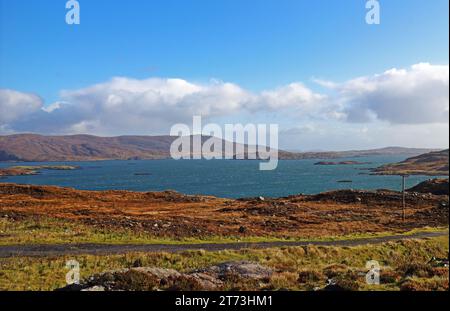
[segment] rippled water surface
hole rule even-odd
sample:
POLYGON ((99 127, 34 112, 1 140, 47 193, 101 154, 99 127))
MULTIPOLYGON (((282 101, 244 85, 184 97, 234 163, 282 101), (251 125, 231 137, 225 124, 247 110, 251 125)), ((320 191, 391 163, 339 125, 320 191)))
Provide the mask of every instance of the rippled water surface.
MULTIPOLYGON (((171 189, 188 194, 201 194, 232 198, 261 196, 270 197, 277 197, 300 193, 316 193, 328 190, 349 188, 358 189, 377 189, 381 188, 399 190, 401 186, 401 176, 374 176, 368 174, 367 168, 375 167, 385 163, 397 162, 406 158, 401 156, 375 156, 340 159, 331 161, 353 160, 361 162, 371 162, 371 165, 346 165, 326 166, 314 165, 318 160, 291 160, 279 161, 278 168, 273 171, 259 171, 258 161, 244 160, 180 160, 102 161, 87 162, 15 163, 0 163, 0 167, 5 167, 17 165, 55 165, 64 164, 80 166, 79 170, 66 171, 50 170, 43 170, 40 175, 30 176, 18 176, 3 178, 0 182, 9 182, 31 184, 64 186, 90 190, 122 189, 140 191, 164 190, 171 189), (353 182, 338 182, 344 180, 353 182)), ((431 177, 425 176, 411 176, 407 181, 407 186, 411 186, 431 177)))

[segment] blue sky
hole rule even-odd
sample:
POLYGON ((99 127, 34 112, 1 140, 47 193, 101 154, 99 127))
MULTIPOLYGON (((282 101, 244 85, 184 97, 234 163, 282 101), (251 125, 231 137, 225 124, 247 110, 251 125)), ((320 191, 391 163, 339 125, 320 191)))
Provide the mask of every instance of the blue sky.
MULTIPOLYGON (((35 94, 41 98, 44 107, 61 100, 61 90, 81 90, 117 77, 141 80, 154 77, 161 79, 178 78, 197 84, 206 84, 213 79, 235 84, 247 91, 256 93, 282 87, 298 81, 313 92, 328 94, 334 91, 312 80, 317 79, 342 83, 363 76, 369 77, 392 68, 406 68, 419 63, 448 66, 448 5, 448 0, 417 1, 413 0, 381 1, 381 25, 369 25, 365 23, 365 1, 299 0, 193 0, 145 1, 79 0, 81 8, 81 24, 69 26, 65 22, 65 0, 0 0, 0 88, 35 94)), ((296 120, 280 117, 279 122, 298 128, 315 122, 314 117, 302 118, 299 125, 296 120)), ((350 123, 335 123, 349 129, 356 125, 350 123)), ((273 112, 267 111, 257 119, 264 120, 273 112)), ((245 114, 233 118, 248 120, 245 114)), ((443 144, 449 138, 445 137, 440 140, 443 144)))
POLYGON ((365 2, 349 0, 340 1, 320 0, 311 1, 303 0, 279 1, 241 0, 143 1, 80 0, 81 23, 78 27, 65 25, 65 0, 1 0, 1 23, 0 86, 38 93, 50 102, 56 100, 60 90, 80 87, 106 80, 113 76, 144 78, 149 76, 174 77, 201 81, 212 78, 234 82, 253 90, 269 88, 299 80, 305 81, 313 77, 341 80, 382 71, 392 67, 403 67, 423 61, 441 64, 448 63, 448 0, 419 1, 403 0, 381 1, 382 23, 377 26, 368 26, 365 22, 365 2))

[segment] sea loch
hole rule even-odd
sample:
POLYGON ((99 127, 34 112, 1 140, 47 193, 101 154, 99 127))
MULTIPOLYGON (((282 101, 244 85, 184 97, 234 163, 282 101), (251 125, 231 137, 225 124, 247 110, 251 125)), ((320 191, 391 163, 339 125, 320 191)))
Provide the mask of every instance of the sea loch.
MULTIPOLYGON (((370 164, 358 165, 336 165, 326 166, 314 165, 320 159, 302 160, 280 160, 277 169, 272 171, 259 171, 259 161, 253 160, 154 160, 112 161, 29 163, 27 165, 61 164, 79 166, 80 169, 67 171, 51 170, 42 170, 39 175, 31 176, 17 176, 2 178, 0 182, 10 182, 24 184, 53 185, 86 190, 99 190, 118 189, 140 191, 161 191, 171 189, 187 194, 202 194, 230 198, 253 197, 278 197, 301 193, 310 194, 336 189, 384 189, 401 190, 401 178, 397 176, 378 176, 370 175, 368 169, 387 163, 392 163, 405 159, 405 156, 374 156, 364 157, 339 159, 339 161, 351 160, 361 162, 370 162, 370 164), (345 183, 339 182, 343 180, 350 181, 345 183)), ((407 180, 408 187, 430 178, 430 176, 410 176, 407 180)), ((0 162, 0 167, 6 167, 20 165, 16 163, 0 162)))

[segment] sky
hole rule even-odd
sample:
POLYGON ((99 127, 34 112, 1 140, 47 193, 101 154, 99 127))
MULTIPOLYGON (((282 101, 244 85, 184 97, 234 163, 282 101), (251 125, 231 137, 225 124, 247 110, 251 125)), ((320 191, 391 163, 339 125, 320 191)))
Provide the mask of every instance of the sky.
POLYGON ((147 135, 167 134, 175 123, 192 123, 192 115, 202 115, 204 122, 229 123, 277 123, 280 129, 280 147, 291 150, 330 150, 363 149, 390 146, 425 147, 438 148, 448 147, 449 111, 448 42, 449 34, 448 0, 380 0, 380 25, 366 24, 366 0, 183 0, 156 1, 80 0, 80 25, 66 24, 66 0, 0 0, 0 134, 31 132, 56 135, 84 133, 105 136, 132 134, 147 135))

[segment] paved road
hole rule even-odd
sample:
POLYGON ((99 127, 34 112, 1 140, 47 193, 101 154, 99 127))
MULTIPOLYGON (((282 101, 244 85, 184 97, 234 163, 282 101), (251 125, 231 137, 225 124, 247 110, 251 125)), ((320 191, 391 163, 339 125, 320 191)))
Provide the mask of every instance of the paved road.
POLYGON ((16 245, 0 246, 0 258, 4 258, 22 256, 49 256, 70 255, 91 254, 95 255, 114 254, 122 254, 132 252, 178 252, 182 251, 203 249, 208 251, 231 250, 236 250, 248 248, 263 248, 278 247, 301 246, 311 245, 322 246, 354 246, 370 244, 376 244, 385 242, 402 240, 407 239, 418 239, 442 236, 448 236, 448 231, 442 231, 440 232, 420 232, 410 235, 395 235, 379 237, 359 239, 335 241, 310 241, 292 242, 286 241, 266 242, 246 243, 242 242, 218 244, 216 243, 192 244, 129 244, 125 245, 101 244, 72 244, 30 245, 16 245))

